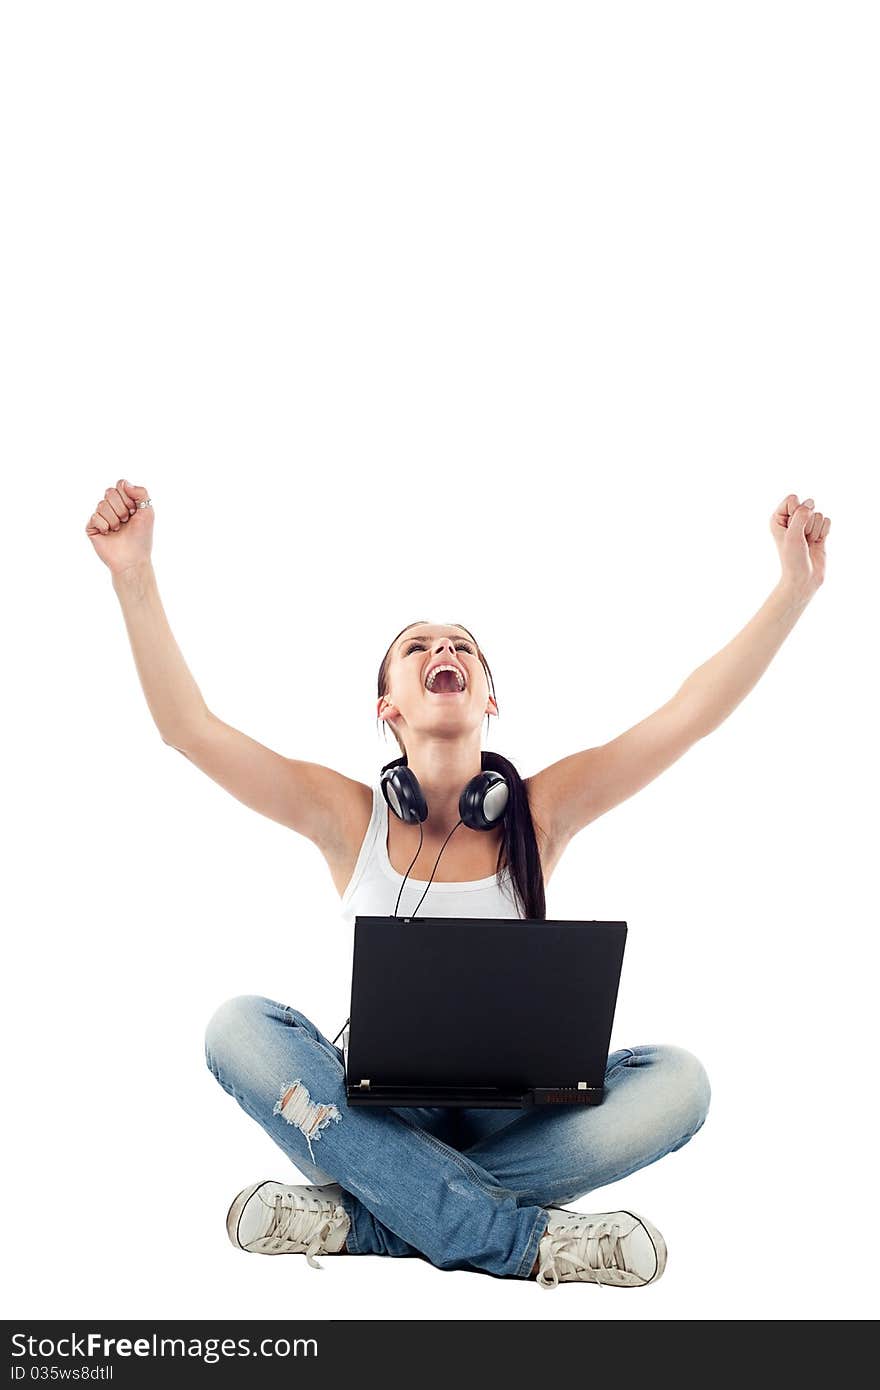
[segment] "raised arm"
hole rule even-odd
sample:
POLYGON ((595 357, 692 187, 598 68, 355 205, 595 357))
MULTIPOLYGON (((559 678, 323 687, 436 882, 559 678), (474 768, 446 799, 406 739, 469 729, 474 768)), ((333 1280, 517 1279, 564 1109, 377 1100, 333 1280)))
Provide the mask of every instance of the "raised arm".
POLYGON ((111 571, 114 590, 119 600, 138 674, 151 715, 163 741, 174 748, 244 804, 312 840, 326 853, 338 844, 359 784, 327 767, 282 756, 217 718, 209 709, 185 661, 172 632, 159 593, 151 558, 153 507, 137 508, 137 503, 148 499, 147 489, 119 480, 115 488, 109 488, 85 527, 96 552, 111 571))
POLYGON ((825 578, 825 543, 831 519, 814 510, 811 499, 800 505, 793 493, 784 499, 771 518, 771 529, 783 569, 780 580, 760 609, 730 642, 690 675, 671 699, 639 723, 604 745, 588 748, 556 762, 529 779, 530 795, 541 812, 550 840, 561 846, 590 822, 633 795, 679 759, 691 746, 717 728, 735 709, 760 678, 825 578))

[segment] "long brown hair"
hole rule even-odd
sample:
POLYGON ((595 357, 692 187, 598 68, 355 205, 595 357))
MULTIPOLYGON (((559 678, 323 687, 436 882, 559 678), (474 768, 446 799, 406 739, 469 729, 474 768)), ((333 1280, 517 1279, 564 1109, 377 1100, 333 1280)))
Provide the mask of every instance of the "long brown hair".
MULTIPOLYGON (((503 837, 496 864, 496 874, 507 866, 521 914, 528 919, 546 920, 544 881, 534 824, 526 785, 515 767, 508 759, 493 751, 481 750, 481 770, 493 770, 503 774, 509 789, 509 797, 503 822, 503 837)), ((381 698, 387 694, 387 673, 395 643, 411 627, 424 623, 410 623, 396 635, 386 652, 379 667, 377 695, 381 698)), ((468 635, 486 672, 491 693, 497 706, 492 673, 479 644, 467 628, 458 623, 450 623, 468 635)), ((406 749, 392 725, 392 731, 403 756, 383 765, 382 772, 395 766, 407 765, 406 749)), ((387 721, 376 720, 383 724, 383 737, 387 721)))

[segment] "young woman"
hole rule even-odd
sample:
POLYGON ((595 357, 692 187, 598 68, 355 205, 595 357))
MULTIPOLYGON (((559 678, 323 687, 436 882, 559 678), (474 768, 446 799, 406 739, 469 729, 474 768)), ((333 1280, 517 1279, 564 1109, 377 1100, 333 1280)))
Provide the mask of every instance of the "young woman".
MULTIPOLYGON (((412 623, 399 633, 381 660, 377 691, 377 717, 391 728, 403 755, 388 766, 415 778, 429 812, 422 824, 408 823, 381 791, 322 766, 283 757, 226 724, 208 709, 169 629, 150 561, 154 511, 146 489, 121 480, 107 491, 85 527, 97 554, 111 570, 147 703, 162 738, 245 804, 311 839, 321 849, 348 914, 387 914, 408 873, 400 912, 414 910, 432 876, 431 915, 545 918, 544 888, 571 839, 591 821, 638 791, 722 722, 752 688, 823 580, 829 519, 789 494, 770 520, 783 568, 779 583, 757 614, 729 644, 693 673, 666 704, 612 742, 571 755, 526 779, 501 755, 481 750, 481 720, 498 714, 490 668, 473 635, 459 624, 412 623), (486 831, 460 823, 460 796, 472 780, 492 771, 503 775, 509 795, 502 815, 486 831)), ((242 996, 221 1004, 207 1026, 206 1059, 215 1078, 313 1183, 254 1182, 235 1197, 226 1220, 229 1237, 238 1248, 263 1254, 336 1253, 420 1256, 441 1269, 469 1268, 555 1287, 563 1280, 641 1287, 661 1277, 667 1260, 664 1239, 650 1221, 627 1210, 586 1214, 562 1207, 684 1146, 703 1125, 711 1095, 701 1061, 678 1045, 642 1045, 609 1054, 602 1105, 518 1110, 346 1106, 343 1052, 297 1009, 260 996, 242 996)))

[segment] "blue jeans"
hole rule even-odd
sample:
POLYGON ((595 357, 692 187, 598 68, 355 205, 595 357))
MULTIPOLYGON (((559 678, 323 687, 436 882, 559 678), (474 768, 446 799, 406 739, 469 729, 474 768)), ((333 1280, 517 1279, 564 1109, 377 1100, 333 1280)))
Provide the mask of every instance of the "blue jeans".
POLYGON ((205 1035, 206 1062, 218 1082, 271 1137, 310 1183, 338 1183, 351 1225, 345 1242, 349 1253, 423 1257, 440 1269, 477 1269, 498 1276, 529 1278, 550 1215, 544 1207, 574 1202, 593 1189, 613 1182, 685 1145, 704 1123, 710 1100, 710 1084, 700 1060, 679 1046, 653 1045, 615 1051, 608 1057, 605 1098, 599 1106, 551 1106, 514 1110, 467 1108, 348 1107, 345 1092, 343 1054, 299 1011, 258 995, 228 999, 212 1016, 205 1035), (315 1145, 319 1143, 323 1169, 315 1165, 315 1145))

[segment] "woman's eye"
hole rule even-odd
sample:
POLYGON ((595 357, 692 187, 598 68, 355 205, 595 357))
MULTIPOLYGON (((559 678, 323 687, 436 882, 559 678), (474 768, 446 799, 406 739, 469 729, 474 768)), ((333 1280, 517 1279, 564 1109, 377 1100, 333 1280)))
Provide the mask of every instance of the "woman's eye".
MULTIPOLYGON (((424 650, 424 643, 414 642, 406 648, 405 655, 409 655, 413 650, 424 650)), ((455 643, 456 647, 460 647, 473 655, 474 650, 470 643, 463 642, 461 643, 455 643)))

